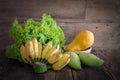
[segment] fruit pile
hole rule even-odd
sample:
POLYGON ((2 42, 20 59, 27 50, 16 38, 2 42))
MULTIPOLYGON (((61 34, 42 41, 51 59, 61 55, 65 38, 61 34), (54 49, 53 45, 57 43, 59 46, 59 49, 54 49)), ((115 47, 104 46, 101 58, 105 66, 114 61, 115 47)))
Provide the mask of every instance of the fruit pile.
POLYGON ((95 55, 91 53, 90 52, 88 49, 92 49, 91 48, 94 42, 94 35, 91 31, 87 30, 82 30, 84 31, 80 31, 75 37, 71 43, 69 43, 66 47, 65 45, 65 49, 67 52, 65 53, 70 54, 71 58, 70 59, 69 66, 74 69, 80 70, 82 68, 81 63, 82 63, 87 66, 92 67, 96 67, 101 66, 104 62, 104 61, 95 55))
POLYGON ((42 45, 40 42, 39 44, 36 38, 31 39, 33 40, 27 40, 25 43, 25 45, 21 45, 20 50, 21 56, 24 62, 28 64, 32 64, 34 69, 36 73, 42 73, 47 71, 47 69, 52 68, 54 70, 59 70, 63 68, 63 67, 67 65, 70 60, 70 55, 68 54, 64 54, 60 51, 59 47, 59 43, 55 45, 52 45, 52 41, 50 41, 45 45, 47 46, 42 46, 42 45))
POLYGON ((91 49, 94 42, 94 35, 91 31, 87 30, 80 31, 75 37, 72 41, 72 42, 64 46, 65 40, 64 34, 62 29, 58 26, 55 20, 49 15, 43 14, 42 19, 41 21, 35 21, 31 19, 26 20, 23 24, 19 24, 17 19, 14 21, 12 26, 10 30, 10 36, 14 39, 16 43, 13 44, 8 46, 6 49, 6 56, 11 59, 16 59, 27 64, 28 64, 32 65, 35 72, 37 73, 41 73, 45 72, 49 69, 58 70, 60 70, 68 64, 71 68, 78 70, 81 70, 82 68, 81 62, 82 63, 85 65, 92 67, 96 67, 101 66, 104 62, 103 60, 99 58, 95 55, 87 51, 89 49, 91 49))
POLYGON ((104 62, 104 61, 95 55, 91 53, 83 53, 77 54, 74 52, 67 52, 65 53, 70 54, 71 58, 70 56, 70 62, 67 64, 72 68, 77 70, 81 70, 82 68, 81 63, 89 67, 97 67, 101 66, 104 62))
POLYGON ((55 45, 52 44, 52 41, 50 41, 44 46, 40 43, 38 42, 36 38, 34 38, 31 40, 27 40, 24 45, 21 45, 20 50, 21 55, 24 62, 28 64, 32 64, 34 69, 36 73, 42 73, 47 71, 47 70, 52 68, 54 70, 60 70, 68 64, 71 68, 78 70, 81 70, 82 68, 81 63, 87 66, 92 67, 96 67, 101 66, 104 62, 103 60, 99 58, 95 55, 89 52, 84 53, 84 52, 78 54, 76 53, 77 49, 79 51, 85 49, 85 50, 90 47, 91 47, 94 41, 94 37, 93 33, 87 30, 80 32, 79 35, 76 36, 72 42, 65 47, 66 51, 62 53, 62 52, 59 47, 60 44, 59 43, 55 45), (77 42, 77 40, 80 40, 80 43, 77 42), (91 34, 93 35, 90 35, 91 34), (81 38, 82 37, 84 38, 81 38))

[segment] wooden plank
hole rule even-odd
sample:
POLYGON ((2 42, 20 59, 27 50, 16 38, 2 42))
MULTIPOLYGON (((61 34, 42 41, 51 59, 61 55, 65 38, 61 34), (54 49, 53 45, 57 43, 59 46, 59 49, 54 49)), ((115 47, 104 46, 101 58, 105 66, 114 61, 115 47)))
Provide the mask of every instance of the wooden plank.
POLYGON ((63 23, 59 24, 62 28, 65 34, 66 42, 66 44, 70 43, 78 32, 82 30, 86 30, 85 29, 89 30, 93 32, 95 36, 95 41, 93 47, 98 47, 102 49, 119 49, 120 47, 119 41, 120 37, 120 31, 119 33, 120 29, 119 26, 120 24, 118 23, 63 23))
POLYGON ((56 77, 55 75, 56 79, 57 80, 73 80, 73 76, 70 68, 69 67, 65 67, 65 68, 61 70, 56 72, 56 77))
POLYGON ((118 3, 117 0, 87 0, 86 16, 86 19, 89 20, 94 20, 98 21, 96 20, 100 21, 109 20, 107 21, 111 20, 109 21, 116 20, 120 20, 120 16, 118 10, 120 7, 118 7, 116 3, 118 3))
POLYGON ((14 0, 8 1, 10 0, 0 0, 0 16, 1 20, 5 20, 5 21, 13 19, 11 20, 14 20, 16 18, 25 19, 32 18, 37 19, 41 18, 41 15, 46 12, 47 13, 53 16, 57 21, 62 22, 120 22, 120 15, 119 17, 120 9, 120 1, 118 0, 48 0, 50 1, 46 0, 29 0, 30 3, 29 4, 27 0, 18 1, 14 0))
POLYGON ((119 77, 120 73, 119 69, 120 65, 119 65, 120 63, 119 58, 120 58, 119 54, 119 50, 98 50, 97 48, 93 50, 92 49, 92 53, 103 59, 105 61, 104 65, 101 65, 103 66, 97 68, 97 67, 95 68, 89 67, 82 65, 82 70, 80 71, 72 70, 74 78, 74 80, 82 80, 80 79, 87 80, 99 80, 97 79, 104 80, 119 80, 120 76, 119 77))
POLYGON ((102 68, 105 73, 110 77, 111 77, 112 80, 119 80, 120 76, 119 77, 120 73, 120 69, 119 71, 120 64, 119 66, 120 62, 120 59, 119 61, 120 55, 119 56, 120 51, 118 50, 106 50, 108 51, 104 50, 99 50, 99 51, 96 49, 94 49, 93 52, 95 54, 101 58, 104 59, 105 63, 103 67, 102 68))
POLYGON ((104 73, 104 71, 98 68, 91 68, 85 67, 87 68, 83 67, 85 68, 80 71, 71 70, 73 71, 74 79, 75 80, 99 80, 97 79, 104 80, 114 80, 112 79, 108 76, 108 75, 104 73))
POLYGON ((41 16, 43 13, 47 13, 51 15, 55 18, 64 19, 74 19, 76 18, 81 19, 85 18, 85 8, 86 2, 83 0, 36 0, 32 1, 34 0, 29 0, 29 2, 26 0, 18 1, 14 0, 8 1, 10 0, 4 0, 6 1, 1 0, 0 7, 0 16, 3 20, 5 18, 9 18, 13 17, 12 18, 21 17, 25 17, 29 18, 27 17, 31 18, 29 17, 33 18, 32 17, 36 18, 41 17, 41 16))
MULTIPOLYGON (((50 73, 51 72, 46 73, 36 74, 35 73, 33 70, 32 66, 28 65, 24 63, 21 63, 16 60, 10 60, 12 59, 9 60, 5 55, 5 50, 0 50, 0 65, 1 63, 0 68, 0 80, 47 80, 49 79, 46 79, 47 77, 46 75, 46 78, 45 77, 45 75, 50 73)), ((50 76, 49 78, 51 79, 50 76)))
POLYGON ((93 49, 92 52, 94 54, 101 58, 105 61, 104 65, 100 66, 102 67, 95 68, 87 67, 83 65, 82 66, 82 70, 79 71, 75 70, 69 68, 68 66, 59 71, 48 70, 48 72, 41 74, 35 74, 31 66, 23 63, 21 63, 15 60, 11 60, 6 57, 5 54, 5 50, 0 50, 0 80, 9 80, 7 79, 13 80, 17 79, 18 80, 34 80, 32 79, 37 80, 99 80, 97 79, 106 80, 119 80, 120 76, 119 77, 120 73, 119 68, 120 67, 119 63, 120 65, 120 59, 119 61, 120 56, 119 55, 120 51, 118 50, 103 50, 96 48, 97 49, 93 49), (7 74, 7 78, 6 76, 7 74))
POLYGON ((51 70, 48 70, 45 74, 45 80, 56 80, 55 77, 55 71, 51 70))
MULTIPOLYGON (((58 24, 63 30, 65 34, 66 44, 68 44, 71 40, 72 42, 72 40, 78 32, 82 30, 87 29, 93 32, 95 36, 95 41, 93 47, 98 47, 102 49, 119 49, 120 47, 119 41, 120 37, 120 29, 119 27, 120 23, 58 23, 58 24)), ((0 49, 4 49, 9 45, 15 42, 14 41, 12 38, 10 38, 8 30, 9 30, 10 26, 9 25, 5 25, 7 26, 0 27, 0 42, 3 42, 0 45, 0 49)))

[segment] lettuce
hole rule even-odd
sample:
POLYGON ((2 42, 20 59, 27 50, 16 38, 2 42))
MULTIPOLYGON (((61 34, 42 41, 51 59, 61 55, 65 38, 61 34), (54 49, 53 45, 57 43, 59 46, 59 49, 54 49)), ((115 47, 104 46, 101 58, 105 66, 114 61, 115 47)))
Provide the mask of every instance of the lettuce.
POLYGON ((38 42, 42 44, 44 47, 47 42, 48 44, 48 41, 52 41, 53 43, 53 45, 59 43, 60 43, 60 47, 62 50, 65 42, 65 38, 63 30, 59 27, 54 19, 49 15, 43 14, 41 21, 34 21, 33 19, 29 19, 27 20, 22 24, 19 23, 17 19, 15 19, 11 28, 10 29, 10 35, 15 41, 16 42, 12 45, 9 45, 6 49, 6 56, 7 54, 8 58, 17 59, 17 57, 20 57, 19 53, 20 55, 19 47, 23 44, 24 44, 26 40, 30 39, 31 40, 33 38, 37 38, 38 42))

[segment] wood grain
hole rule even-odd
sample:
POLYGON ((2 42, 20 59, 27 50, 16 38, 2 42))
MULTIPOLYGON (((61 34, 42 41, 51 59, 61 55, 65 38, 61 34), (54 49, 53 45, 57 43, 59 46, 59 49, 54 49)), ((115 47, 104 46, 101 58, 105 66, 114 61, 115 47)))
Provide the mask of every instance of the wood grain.
MULTIPOLYGON (((79 31, 87 29, 93 32, 95 36, 95 41, 93 47, 95 47, 103 49, 119 49, 120 47, 119 38, 120 40, 120 30, 119 26, 120 28, 120 23, 61 23, 59 22, 58 24, 63 30, 65 34, 66 43, 64 44, 67 44, 71 42, 75 36, 79 31)), ((9 45, 14 43, 14 41, 10 36, 9 32, 10 26, 9 27, 10 23, 9 22, 9 25, 3 26, 1 27, 0 32, 0 42, 3 42, 0 45, 0 49, 4 49, 9 45)), ((20 22, 24 22, 22 21, 24 20, 20 21, 20 22)))
POLYGON ((87 67, 85 68, 84 68, 80 71, 73 71, 74 79, 75 80, 82 80, 80 79, 87 80, 94 80, 92 79, 97 80, 97 79, 104 80, 112 80, 111 77, 112 76, 107 75, 102 69, 96 68, 91 68, 87 67))
POLYGON ((45 13, 51 14, 53 17, 61 19, 65 19, 67 18, 72 19, 73 17, 73 19, 77 18, 80 19, 85 17, 85 4, 86 4, 84 0, 33 0, 35 1, 31 0, 21 0, 23 1, 19 0, 21 1, 17 0, 18 1, 14 0, 10 0, 12 1, 4 0, 6 1, 1 0, 1 4, 0 2, 1 5, 0 10, 1 14, 0 17, 3 18, 8 18, 13 17, 11 18, 22 17, 27 17, 27 18, 31 17, 34 18, 32 17, 36 18, 41 17, 42 14, 45 13), (79 7, 79 11, 78 9, 79 7))
POLYGON ((56 72, 52 70, 48 70, 45 74, 45 80, 56 80, 56 76, 55 78, 56 72))
POLYGON ((120 55, 120 42, 119 44, 120 36, 120 0, 0 0, 0 52, 0 80, 119 80, 120 78, 120 69, 119 71, 120 63, 120 59, 119 61, 120 55), (32 66, 19 62, 15 60, 8 59, 5 55, 5 50, 7 46, 14 43, 14 40, 10 37, 9 32, 9 30, 11 26, 14 19, 17 18, 20 22, 20 23, 25 21, 25 20, 29 18, 33 18, 35 20, 41 20, 41 16, 44 12, 45 13, 49 14, 56 20, 58 24, 63 30, 64 31, 66 40, 66 44, 68 44, 74 37, 78 32, 84 29, 86 29, 90 30, 95 33, 95 44, 94 42, 92 53, 103 59, 105 61, 104 65, 98 68, 92 68, 81 65, 83 66, 81 71, 74 70, 70 68, 67 66, 63 69, 59 71, 48 70, 46 73, 39 74, 35 74, 33 70, 32 66))
POLYGON ((93 49, 92 52, 94 54, 103 59, 104 59, 105 63, 100 67, 95 67, 97 68, 93 67, 94 68, 90 67, 87 67, 82 64, 82 70, 76 70, 72 69, 68 66, 67 66, 61 70, 59 71, 48 70, 47 72, 40 74, 35 74, 32 68, 32 66, 22 63, 19 62, 15 60, 8 59, 5 55, 5 50, 0 50, 0 65, 1 63, 0 68, 0 80, 9 80, 7 79, 13 80, 17 79, 18 80, 34 80, 32 79, 37 80, 82 80, 80 79, 87 80, 99 80, 97 79, 104 80, 119 80, 120 76, 119 78, 120 73, 119 69, 120 65, 118 64, 120 64, 119 57, 120 57, 119 55, 120 51, 118 50, 109 50, 93 49), (7 78, 6 76, 7 74, 7 78))
POLYGON ((69 67, 65 67, 65 68, 57 72, 56 73, 55 78, 56 76, 56 80, 73 80, 73 76, 70 68, 69 67))

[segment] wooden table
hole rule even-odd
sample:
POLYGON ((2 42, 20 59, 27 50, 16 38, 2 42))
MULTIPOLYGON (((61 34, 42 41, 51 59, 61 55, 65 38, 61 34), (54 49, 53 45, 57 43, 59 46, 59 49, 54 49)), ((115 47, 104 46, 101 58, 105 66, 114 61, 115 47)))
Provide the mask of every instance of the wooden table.
POLYGON ((120 64, 119 66, 120 62, 119 60, 120 56, 119 55, 120 51, 115 50, 111 50, 107 51, 108 50, 102 50, 96 49, 92 51, 94 53, 101 58, 103 58, 105 61, 104 65, 103 65, 100 67, 96 68, 86 67, 85 66, 81 69, 83 70, 74 70, 72 69, 68 66, 67 66, 61 70, 59 71, 48 70, 47 72, 39 74, 35 74, 32 67, 29 65, 22 63, 19 62, 14 60, 9 60, 5 55, 5 50, 0 50, 1 55, 0 58, 0 80, 119 80, 120 70, 119 71, 120 64))
POLYGON ((119 71, 120 65, 120 59, 119 61, 120 55, 120 41, 119 43, 120 37, 120 1, 118 0, 28 0, 0 0, 0 52, 0 80, 119 80, 120 78, 120 69, 119 71), (66 44, 68 44, 80 30, 87 29, 92 31, 95 35, 95 44, 94 42, 92 53, 103 59, 106 62, 101 66, 96 68, 86 67, 84 66, 81 71, 71 69, 69 66, 67 66, 61 70, 59 71, 48 70, 46 73, 39 74, 35 74, 31 66, 17 61, 8 59, 5 55, 5 48, 9 45, 14 43, 13 39, 9 36, 9 30, 12 23, 15 18, 19 18, 17 19, 21 22, 29 18, 32 18, 36 20, 41 20, 41 15, 45 12, 51 15, 56 20, 58 24, 63 30, 65 34, 66 40, 66 44))

